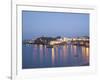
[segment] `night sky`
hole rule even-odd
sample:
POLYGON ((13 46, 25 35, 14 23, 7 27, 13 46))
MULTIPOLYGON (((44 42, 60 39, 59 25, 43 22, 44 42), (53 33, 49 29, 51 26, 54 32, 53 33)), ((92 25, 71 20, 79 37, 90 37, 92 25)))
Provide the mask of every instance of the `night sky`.
POLYGON ((72 37, 85 36, 89 36, 89 14, 87 13, 72 13, 56 12, 46 12, 40 11, 42 12, 38 11, 22 11, 22 29, 23 40, 26 39, 30 39, 42 36, 53 37, 59 36, 66 37, 72 37))

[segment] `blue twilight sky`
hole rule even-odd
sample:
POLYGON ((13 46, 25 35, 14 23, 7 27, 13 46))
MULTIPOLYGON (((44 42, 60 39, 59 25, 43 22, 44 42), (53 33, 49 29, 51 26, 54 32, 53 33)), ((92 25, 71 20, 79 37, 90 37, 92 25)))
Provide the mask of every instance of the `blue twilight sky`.
POLYGON ((22 27, 23 32, 22 35, 23 35, 23 39, 31 39, 35 37, 45 36, 52 37, 60 36, 65 37, 70 37, 85 36, 89 36, 89 14, 87 13, 72 13, 52 12, 35 11, 22 11, 22 25, 23 29, 22 27))

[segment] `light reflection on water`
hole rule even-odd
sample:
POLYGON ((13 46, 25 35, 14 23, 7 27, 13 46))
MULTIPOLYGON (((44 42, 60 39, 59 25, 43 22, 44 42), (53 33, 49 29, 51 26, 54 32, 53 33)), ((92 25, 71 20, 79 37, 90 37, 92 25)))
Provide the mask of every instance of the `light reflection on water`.
POLYGON ((73 66, 88 66, 89 64, 89 48, 84 46, 67 45, 59 46, 55 46, 52 48, 47 48, 47 46, 45 45, 34 45, 26 46, 28 45, 23 45, 22 50, 23 51, 22 54, 22 63, 23 63, 22 67, 25 68, 41 68, 45 67, 43 68, 50 67, 65 67, 70 66, 68 67, 73 66))
POLYGON ((84 61, 84 62, 88 62, 89 60, 89 48, 82 47, 82 54, 84 61))

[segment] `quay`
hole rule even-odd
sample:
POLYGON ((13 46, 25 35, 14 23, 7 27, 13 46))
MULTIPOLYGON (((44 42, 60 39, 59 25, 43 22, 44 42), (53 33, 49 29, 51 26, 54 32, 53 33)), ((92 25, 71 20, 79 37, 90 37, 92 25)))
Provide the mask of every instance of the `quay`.
POLYGON ((53 48, 55 46, 65 45, 69 44, 78 46, 82 46, 89 47, 89 39, 82 38, 84 39, 78 38, 72 38, 70 39, 58 37, 54 38, 52 37, 39 37, 39 38, 32 40, 25 40, 24 39, 23 44, 30 44, 43 45, 47 45, 47 48, 53 48))

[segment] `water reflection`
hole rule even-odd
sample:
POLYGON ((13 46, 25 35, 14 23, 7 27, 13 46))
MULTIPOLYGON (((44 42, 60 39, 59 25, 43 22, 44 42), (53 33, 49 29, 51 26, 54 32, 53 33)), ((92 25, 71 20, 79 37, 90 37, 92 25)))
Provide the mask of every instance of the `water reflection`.
POLYGON ((89 54, 89 48, 86 48, 86 55, 88 58, 89 54))
POLYGON ((78 56, 77 51, 77 46, 73 45, 73 48, 72 52, 73 50, 73 54, 76 58, 78 56))
POLYGON ((33 48, 34 54, 33 55, 33 59, 34 65, 36 65, 35 62, 37 62, 37 49, 38 49, 37 45, 34 45, 33 48))
POLYGON ((41 45, 39 46, 40 50, 40 64, 44 63, 43 62, 43 45, 41 45))
POLYGON ((52 65, 54 65, 55 61, 55 55, 54 48, 52 48, 52 65))
POLYGON ((89 48, 87 47, 82 46, 82 54, 83 58, 82 56, 84 62, 82 63, 85 64, 89 64, 89 48))
POLYGON ((64 45, 63 48, 63 63, 66 63, 67 59, 67 50, 68 46, 66 45, 64 45))
POLYGON ((24 68, 36 68, 47 67, 58 67, 62 66, 60 67, 67 66, 76 66, 85 65, 89 65, 89 47, 81 46, 72 45, 68 45, 56 46, 52 48, 47 48, 47 46, 45 45, 30 45, 30 47, 28 46, 24 46, 23 48, 24 52, 25 51, 23 55, 23 57, 28 57, 26 58, 28 59, 24 58, 26 59, 23 59, 23 63, 24 68), (26 56, 26 54, 31 54, 34 56, 26 56), (26 64, 24 64, 25 62, 30 63, 28 64, 29 66, 27 67, 26 64), (25 49, 27 49, 27 51, 24 50, 25 49), (29 50, 33 49, 32 50, 32 51, 29 50), (30 53, 27 52, 30 51, 30 53), (31 62, 31 63, 29 62, 30 60, 31 62), (33 48, 30 48, 31 47, 33 48))

